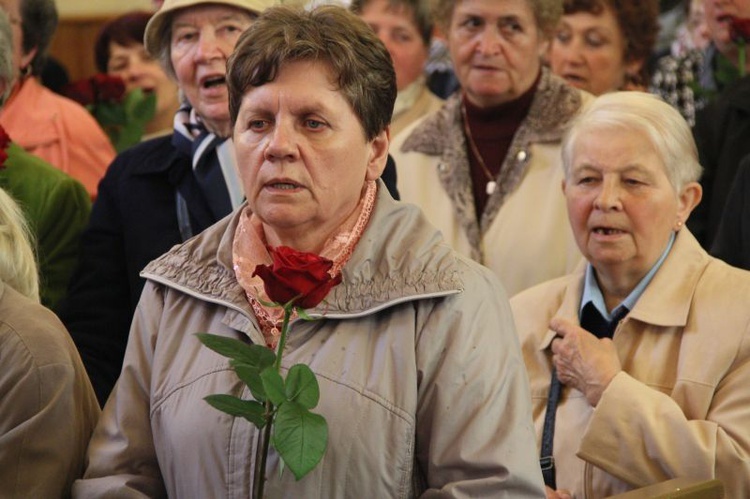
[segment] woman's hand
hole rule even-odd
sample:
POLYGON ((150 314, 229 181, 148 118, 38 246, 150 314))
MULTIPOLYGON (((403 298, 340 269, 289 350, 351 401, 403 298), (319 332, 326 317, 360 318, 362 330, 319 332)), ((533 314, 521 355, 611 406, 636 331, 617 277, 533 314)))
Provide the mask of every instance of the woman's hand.
POLYGON ((553 362, 557 371, 558 377, 563 384, 577 389, 582 392, 593 407, 597 405, 603 392, 612 380, 622 369, 615 347, 611 339, 606 338, 600 339, 584 329, 568 320, 560 318, 553 318, 550 323, 550 327, 559 336, 552 341, 553 362))
POLYGON ((547 486, 545 488, 546 495, 546 499, 573 499, 573 497, 569 491, 560 489, 561 490, 554 490, 547 486))

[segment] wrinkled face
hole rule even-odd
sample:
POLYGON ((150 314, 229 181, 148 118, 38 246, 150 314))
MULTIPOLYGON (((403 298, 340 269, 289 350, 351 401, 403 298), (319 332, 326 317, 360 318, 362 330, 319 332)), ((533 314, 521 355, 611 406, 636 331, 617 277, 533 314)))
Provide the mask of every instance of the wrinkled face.
POLYGON ((704 4, 706 20, 712 39, 720 51, 725 54, 730 52, 734 49, 734 45, 731 40, 730 31, 731 22, 733 17, 742 18, 750 18, 750 0, 705 0, 704 4))
POLYGON ((547 43, 537 28, 533 12, 527 0, 461 0, 455 5, 448 34, 448 43, 457 78, 470 101, 480 107, 487 107, 514 100, 531 88, 540 71, 541 57, 547 47, 547 43))
POLYGON ((624 37, 611 8, 607 7, 599 15, 583 12, 563 16, 551 44, 549 61, 553 72, 562 77, 571 85, 597 95, 623 88, 625 76, 628 71, 636 73, 641 63, 626 63, 624 59, 626 44, 624 37))
POLYGON ((414 13, 404 8, 391 8, 387 0, 371 0, 363 9, 360 17, 372 28, 383 43, 390 54, 393 62, 397 80, 397 89, 400 91, 415 81, 423 72, 424 65, 427 59, 429 49, 424 43, 414 19, 414 13))
POLYGON ((598 274, 611 277, 624 276, 639 280, 650 270, 666 247, 671 232, 679 228, 678 222, 684 222, 693 208, 692 190, 700 188, 694 183, 688 184, 678 195, 669 180, 661 158, 644 133, 617 128, 582 132, 574 145, 569 175, 563 186, 570 222, 579 248, 598 274))
POLYGON ((231 132, 231 128, 228 105, 228 91, 225 78, 226 74, 226 64, 241 33, 251 25, 252 18, 246 11, 220 5, 209 4, 184 9, 176 12, 171 25, 171 60, 179 85, 185 96, 210 130, 223 136, 228 136, 231 132))
POLYGON ((146 93, 155 92, 157 96, 157 113, 170 111, 176 100, 177 86, 167 75, 157 61, 149 56, 142 44, 136 43, 126 46, 111 42, 109 48, 109 57, 107 65, 107 73, 121 77, 125 82, 127 92, 139 87, 146 93))
POLYGON ((12 53, 14 72, 14 78, 18 77, 22 69, 29 65, 33 59, 36 53, 36 49, 24 55, 23 46, 23 37, 20 7, 20 0, 0 0, 0 8, 3 8, 7 14, 11 25, 13 48, 12 53))
POLYGON ((323 62, 299 61, 283 65, 273 81, 247 91, 242 99, 233 134, 239 172, 250 209, 262 221, 268 243, 273 246, 281 244, 303 251, 320 251, 324 242, 356 208, 361 196, 365 180, 378 178, 385 166, 389 139, 385 130, 370 142, 366 140, 363 127, 349 104, 336 86, 329 64, 323 62))

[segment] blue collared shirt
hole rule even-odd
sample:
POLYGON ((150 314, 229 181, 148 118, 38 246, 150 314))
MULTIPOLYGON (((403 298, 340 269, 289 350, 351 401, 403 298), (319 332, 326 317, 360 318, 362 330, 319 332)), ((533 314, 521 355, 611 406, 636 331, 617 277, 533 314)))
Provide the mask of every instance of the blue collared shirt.
POLYGON ((675 239, 675 232, 672 232, 667 246, 657 261, 631 292, 611 313, 607 311, 603 295, 598 285, 592 265, 590 263, 587 265, 581 302, 579 310, 579 317, 583 308, 587 303, 592 302, 596 308, 607 321, 611 321, 614 314, 617 310, 624 306, 629 310, 632 310, 638 300, 666 258, 672 247, 675 239))

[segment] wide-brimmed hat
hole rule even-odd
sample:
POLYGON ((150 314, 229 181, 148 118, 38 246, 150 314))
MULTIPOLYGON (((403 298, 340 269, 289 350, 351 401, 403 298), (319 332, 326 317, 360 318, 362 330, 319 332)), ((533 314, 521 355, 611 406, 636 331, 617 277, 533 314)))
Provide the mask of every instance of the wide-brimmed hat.
POLYGON ((170 16, 169 14, 177 10, 195 6, 210 4, 215 4, 229 6, 249 11, 256 14, 260 14, 265 9, 280 2, 277 0, 165 0, 161 7, 151 18, 147 24, 144 35, 144 44, 147 51, 153 56, 157 56, 160 49, 161 35, 166 27, 165 23, 169 20, 170 16))

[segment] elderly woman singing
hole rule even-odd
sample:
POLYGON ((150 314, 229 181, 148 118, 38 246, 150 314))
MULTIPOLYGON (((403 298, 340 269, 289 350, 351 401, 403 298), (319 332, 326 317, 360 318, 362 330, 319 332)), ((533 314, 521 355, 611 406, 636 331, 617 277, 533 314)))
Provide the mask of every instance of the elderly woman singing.
POLYGON ((207 332, 257 345, 275 345, 281 323, 254 268, 272 261, 269 248, 281 246, 321 255, 332 261, 331 275, 342 280, 318 306, 307 311, 319 321, 292 320, 281 366, 283 372, 296 363, 307 363, 320 382, 319 410, 330 426, 327 449, 318 466, 297 482, 272 450, 266 468, 268 497, 330 498, 339 497, 407 498, 423 494, 456 497, 544 497, 543 483, 535 453, 528 384, 506 295, 492 272, 454 253, 416 207, 394 202, 379 177, 386 165, 391 115, 396 94, 395 74, 388 51, 362 19, 340 7, 326 6, 307 12, 284 6, 266 10, 239 40, 227 71, 236 160, 247 202, 214 226, 150 264, 142 274, 148 280, 136 312, 122 372, 90 445, 88 470, 74 490, 76 497, 123 497, 140 492, 150 497, 249 497, 259 433, 250 422, 221 413, 203 400, 207 395, 233 393, 248 401, 252 396, 222 356, 202 346, 194 333, 207 332))
POLYGON ((601 96, 579 116, 563 141, 564 189, 570 222, 579 246, 588 262, 573 274, 542 284, 514 297, 512 305, 531 382, 533 409, 549 497, 563 497, 563 489, 579 497, 604 497, 674 477, 717 478, 723 482, 728 497, 747 497, 750 493, 750 319, 750 273, 729 266, 707 254, 683 225, 701 197, 696 150, 688 125, 673 108, 656 97, 641 92, 620 92, 601 96))

